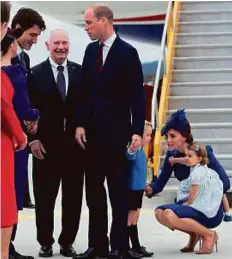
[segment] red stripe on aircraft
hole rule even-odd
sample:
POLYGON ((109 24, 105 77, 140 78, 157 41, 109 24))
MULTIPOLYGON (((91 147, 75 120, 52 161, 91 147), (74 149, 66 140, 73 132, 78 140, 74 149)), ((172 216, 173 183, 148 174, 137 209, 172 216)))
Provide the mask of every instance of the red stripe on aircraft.
POLYGON ((154 21, 165 20, 165 14, 162 14, 158 15, 154 15, 148 16, 138 17, 122 18, 118 18, 114 19, 114 22, 139 22, 154 21))

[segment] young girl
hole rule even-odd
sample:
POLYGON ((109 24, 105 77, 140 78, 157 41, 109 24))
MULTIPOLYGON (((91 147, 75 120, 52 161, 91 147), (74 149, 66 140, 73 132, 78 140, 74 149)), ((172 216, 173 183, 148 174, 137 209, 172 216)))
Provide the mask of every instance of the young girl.
POLYGON ((213 170, 207 167, 208 159, 206 150, 204 146, 196 142, 191 143, 193 144, 189 144, 186 150, 186 161, 187 165, 191 167, 189 177, 181 182, 177 195, 177 202, 180 203, 184 202, 185 205, 188 205, 200 211, 204 214, 209 217, 213 217, 214 212, 217 211, 221 203, 223 194, 223 186, 221 181, 217 173, 213 170))
MULTIPOLYGON (((226 222, 231 222, 232 220, 232 216, 230 212, 230 209, 228 200, 225 194, 223 196, 223 205, 224 213, 225 215, 223 220, 226 222)), ((173 165, 178 163, 179 164, 186 164, 188 162, 188 158, 187 156, 185 157, 181 157, 177 158, 171 157, 169 159, 170 164, 173 166, 173 165)))
MULTIPOLYGON (((177 203, 185 205, 191 207, 197 211, 201 212, 206 218, 214 218, 221 205, 223 194, 223 184, 218 175, 215 171, 207 167, 208 161, 207 152, 205 147, 197 142, 192 142, 194 143, 188 145, 186 151, 185 150, 186 157, 185 159, 186 165, 190 166, 190 174, 188 178, 182 181, 181 181, 177 195, 177 203)), ((203 238, 203 243, 201 249, 196 253, 200 254, 211 253, 213 249, 213 245, 216 244, 216 252, 217 250, 217 244, 218 236, 216 232, 213 232, 213 239, 209 242, 203 238)), ((193 250, 199 238, 197 234, 195 240, 191 245, 191 250, 189 246, 188 246, 180 251, 184 252, 189 252, 193 250)), ((198 221, 204 221, 204 218, 199 218, 198 221)))
POLYGON ((128 243, 128 256, 131 258, 152 257, 153 253, 147 252, 145 247, 141 246, 139 241, 137 223, 139 218, 140 210, 142 205, 142 201, 144 190, 146 185, 147 171, 147 159, 143 147, 149 143, 151 139, 152 130, 152 126, 150 122, 145 122, 144 131, 142 142, 141 146, 140 143, 132 143, 129 147, 127 151, 127 157, 131 162, 130 172, 129 177, 129 202, 128 225, 128 230, 129 234, 128 243), (130 251, 129 238, 132 244, 132 249, 130 251))

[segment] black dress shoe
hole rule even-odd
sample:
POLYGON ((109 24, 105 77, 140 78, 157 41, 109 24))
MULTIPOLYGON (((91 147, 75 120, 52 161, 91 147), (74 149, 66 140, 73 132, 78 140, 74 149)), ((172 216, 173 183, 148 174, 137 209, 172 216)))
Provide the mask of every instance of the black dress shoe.
POLYGON ((122 259, 123 257, 123 255, 119 252, 121 251, 115 250, 113 252, 112 250, 109 254, 108 259, 122 259))
POLYGON ((44 257, 44 258, 48 257, 52 257, 53 255, 53 251, 51 246, 41 246, 39 253, 39 257, 44 257))
POLYGON ((23 207, 26 208, 31 209, 35 209, 35 205, 34 204, 30 202, 31 203, 26 204, 25 203, 23 207))
POLYGON ((154 253, 152 252, 148 252, 146 249, 146 247, 142 246, 140 248, 134 249, 132 250, 134 251, 138 253, 138 254, 142 254, 143 257, 149 257, 153 256, 154 253))
POLYGON ((95 247, 90 247, 92 248, 88 248, 85 252, 80 254, 76 254, 73 258, 74 259, 91 259, 99 257, 102 258, 107 258, 108 256, 108 251, 106 252, 107 251, 102 252, 104 251, 100 251, 95 247))
POLYGON ((144 257, 143 256, 142 254, 138 253, 137 252, 133 250, 129 250, 124 257, 126 258, 137 259, 144 257))
POLYGON ((10 259, 34 259, 34 257, 30 256, 22 255, 16 251, 14 250, 9 256, 10 259))
POLYGON ((76 254, 76 252, 72 246, 68 246, 70 247, 65 248, 67 247, 60 247, 60 254, 64 256, 65 257, 74 257, 76 254))

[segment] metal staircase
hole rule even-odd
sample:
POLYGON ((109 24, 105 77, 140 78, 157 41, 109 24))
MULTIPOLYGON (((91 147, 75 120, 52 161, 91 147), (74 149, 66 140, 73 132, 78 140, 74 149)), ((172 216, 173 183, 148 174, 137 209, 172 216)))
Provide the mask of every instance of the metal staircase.
POLYGON ((196 140, 206 144, 211 144, 214 150, 215 155, 225 169, 232 183, 232 1, 225 2, 220 1, 216 2, 183 2, 179 15, 179 28, 175 48, 176 49, 173 66, 173 70, 171 86, 171 93, 169 97, 168 112, 168 116, 177 109, 184 108, 186 109, 187 116, 191 124, 193 135, 196 140))

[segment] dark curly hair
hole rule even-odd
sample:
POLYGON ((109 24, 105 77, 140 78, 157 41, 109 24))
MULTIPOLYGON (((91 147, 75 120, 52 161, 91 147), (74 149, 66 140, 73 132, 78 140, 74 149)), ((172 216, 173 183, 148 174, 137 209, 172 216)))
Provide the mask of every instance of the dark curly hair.
POLYGON ((20 8, 16 14, 13 18, 11 26, 13 30, 16 26, 18 24, 21 26, 24 31, 27 30, 35 25, 37 25, 43 32, 46 28, 46 26, 44 21, 42 17, 39 13, 34 10, 30 8, 26 8, 22 7, 24 8, 20 8))

